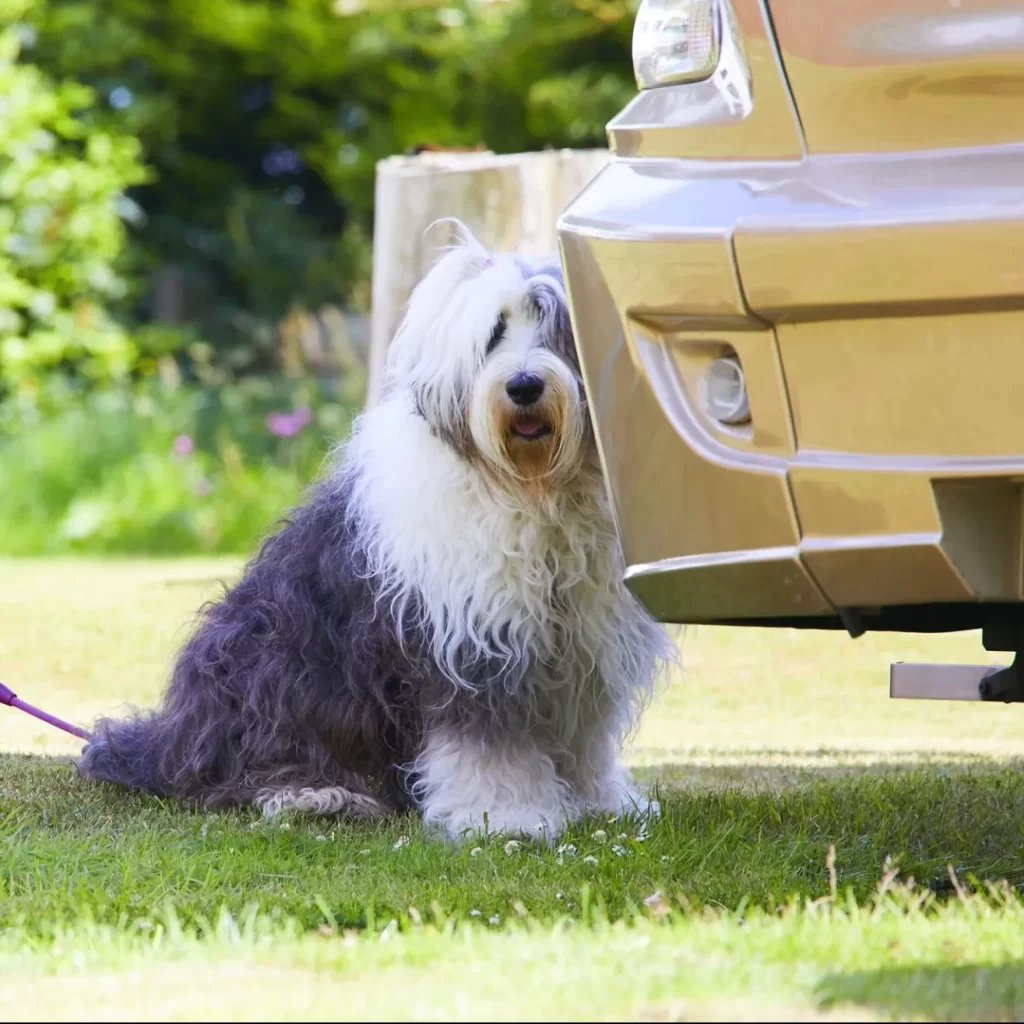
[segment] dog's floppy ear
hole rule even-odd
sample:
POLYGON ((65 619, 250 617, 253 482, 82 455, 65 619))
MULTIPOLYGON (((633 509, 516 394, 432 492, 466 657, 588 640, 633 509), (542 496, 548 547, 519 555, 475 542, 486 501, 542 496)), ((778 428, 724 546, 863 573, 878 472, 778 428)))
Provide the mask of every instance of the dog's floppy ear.
POLYGON ((474 347, 462 343, 458 318, 453 316, 454 297, 460 286, 483 271, 491 255, 461 222, 453 221, 458 230, 458 242, 445 249, 413 291, 404 316, 388 352, 385 369, 385 389, 405 388, 414 396, 418 410, 441 438, 458 450, 465 452, 471 444, 466 417, 476 364, 474 347))

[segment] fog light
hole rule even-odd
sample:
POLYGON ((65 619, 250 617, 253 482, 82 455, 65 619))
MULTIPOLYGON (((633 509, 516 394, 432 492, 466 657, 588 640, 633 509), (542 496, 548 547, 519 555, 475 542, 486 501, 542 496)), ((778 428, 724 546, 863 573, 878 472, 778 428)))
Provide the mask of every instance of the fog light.
POLYGON ((726 425, 738 425, 748 422, 750 418, 749 404, 743 371, 738 361, 731 357, 722 357, 714 360, 707 368, 701 381, 700 396, 705 413, 709 418, 726 425))
POLYGON ((644 89, 667 84, 697 81, 708 78, 716 71, 720 49, 720 0, 643 0, 635 20, 632 45, 634 71, 638 87, 644 89))

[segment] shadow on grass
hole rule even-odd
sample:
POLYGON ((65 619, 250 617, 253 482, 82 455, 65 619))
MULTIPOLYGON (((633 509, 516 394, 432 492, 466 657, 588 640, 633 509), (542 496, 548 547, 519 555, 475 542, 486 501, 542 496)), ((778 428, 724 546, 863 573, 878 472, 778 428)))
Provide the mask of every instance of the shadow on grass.
POLYGON ((969 1020, 1020 1020, 1024 1009, 1024 963, 1015 962, 1001 965, 932 965, 892 967, 826 976, 814 992, 824 1007, 861 1007, 902 1019, 969 1020))
POLYGON ((861 777, 899 777, 927 772, 941 778, 1015 770, 1024 772, 1024 759, 938 751, 915 751, 829 750, 800 752, 777 750, 736 751, 716 749, 680 752, 678 757, 655 761, 649 758, 631 768, 635 778, 644 785, 684 791, 713 791, 738 788, 761 793, 861 777))
MULTIPOLYGON (((647 781, 658 784, 663 813, 637 842, 635 823, 572 825, 566 837, 578 851, 571 874, 551 847, 534 851, 527 862, 504 858, 503 868, 531 869, 518 877, 530 887, 561 889, 572 877, 588 881, 614 917, 656 890, 679 892, 693 903, 736 906, 746 897, 759 904, 776 904, 792 896, 817 898, 828 890, 826 851, 834 845, 838 888, 864 900, 875 890, 887 858, 892 858, 904 879, 911 877, 938 892, 948 889, 948 864, 962 877, 1024 885, 1024 772, 1019 762, 951 762, 916 765, 883 762, 856 772, 833 767, 799 768, 791 782, 729 784, 728 769, 702 768, 705 784, 691 783, 679 788, 672 780, 677 764, 646 771, 647 781), (598 867, 586 873, 578 869, 585 856, 597 857, 598 867), (618 835, 620 853, 611 849, 618 835)), ((225 832, 225 844, 240 855, 280 833, 278 826, 250 826, 258 817, 249 811, 197 813, 174 803, 84 782, 66 759, 0 755, 0 822, 18 834, 13 860, 28 863, 37 855, 59 862, 59 848, 147 860, 163 853, 152 841, 157 834, 191 833, 202 821, 225 832)), ((350 865, 380 844, 390 868, 402 876, 411 858, 397 858, 391 849, 401 832, 410 834, 457 872, 468 864, 465 851, 436 842, 409 817, 372 825, 309 818, 296 819, 287 846, 330 830, 335 842, 349 845, 350 865)), ((421 902, 423 878, 409 874, 404 901, 421 902)), ((190 853, 204 860, 210 851, 201 843, 190 853)), ((186 856, 172 873, 191 871, 186 856)))

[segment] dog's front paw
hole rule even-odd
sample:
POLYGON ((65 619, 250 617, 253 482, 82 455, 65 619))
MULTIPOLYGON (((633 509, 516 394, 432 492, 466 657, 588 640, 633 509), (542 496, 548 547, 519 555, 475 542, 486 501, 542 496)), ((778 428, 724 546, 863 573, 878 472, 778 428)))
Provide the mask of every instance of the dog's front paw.
POLYGON ((657 818, 661 814, 660 802, 632 789, 625 789, 587 808, 594 812, 610 814, 617 817, 657 818))
POLYGON ((424 820, 440 827, 451 839, 461 839, 480 833, 507 836, 523 836, 546 842, 563 832, 571 819, 571 815, 563 807, 509 806, 486 811, 468 810, 439 818, 426 814, 424 820))
POLYGON ((659 801, 631 789, 621 804, 621 810, 624 815, 646 818, 658 818, 661 813, 661 806, 659 801))
POLYGON ((651 818, 660 816, 661 810, 660 803, 632 786, 623 772, 617 771, 596 788, 586 801, 586 809, 593 813, 632 817, 651 818))
POLYGON ((571 817, 564 808, 511 807, 500 810, 496 813, 487 815, 487 827, 489 831, 503 835, 521 835, 545 841, 558 835, 566 829, 571 817))

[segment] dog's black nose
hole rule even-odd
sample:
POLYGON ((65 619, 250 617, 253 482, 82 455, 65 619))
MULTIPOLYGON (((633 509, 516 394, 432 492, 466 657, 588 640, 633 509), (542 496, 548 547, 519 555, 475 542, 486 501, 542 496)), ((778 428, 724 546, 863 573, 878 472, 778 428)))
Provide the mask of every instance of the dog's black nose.
POLYGON ((527 406, 536 402, 544 392, 545 386, 544 380, 537 374, 525 372, 516 374, 507 381, 506 390, 509 397, 516 405, 527 406))

